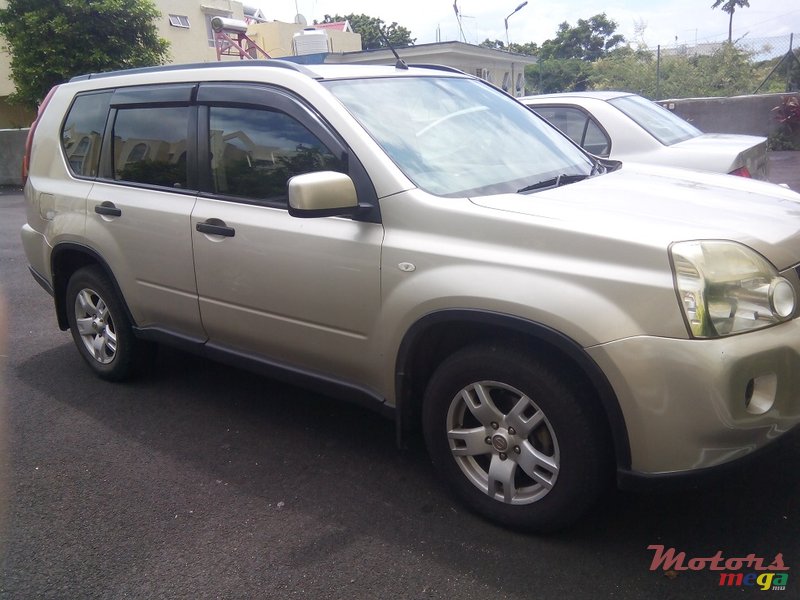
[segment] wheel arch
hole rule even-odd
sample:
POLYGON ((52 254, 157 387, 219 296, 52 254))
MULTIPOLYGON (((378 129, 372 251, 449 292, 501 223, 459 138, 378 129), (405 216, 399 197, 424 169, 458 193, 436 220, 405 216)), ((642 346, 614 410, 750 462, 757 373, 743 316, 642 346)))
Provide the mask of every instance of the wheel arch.
POLYGON ((402 442, 405 434, 416 427, 419 420, 424 390, 433 373, 442 360, 454 352, 473 343, 489 341, 521 347, 542 356, 547 362, 569 370, 578 376, 594 392, 606 417, 608 429, 613 441, 615 458, 618 468, 630 468, 631 460, 629 440, 623 414, 612 386, 600 368, 578 343, 561 333, 542 324, 510 315, 471 309, 437 311, 426 315, 413 324, 406 333, 399 347, 395 368, 396 418, 398 442, 402 442))
POLYGON ((58 325, 61 330, 69 329, 65 303, 66 290, 70 277, 79 269, 89 266, 98 266, 110 280, 114 289, 124 308, 126 315, 131 323, 135 323, 113 272, 105 261, 96 251, 84 245, 71 242, 63 242, 55 246, 51 253, 51 272, 53 276, 53 294, 58 325))

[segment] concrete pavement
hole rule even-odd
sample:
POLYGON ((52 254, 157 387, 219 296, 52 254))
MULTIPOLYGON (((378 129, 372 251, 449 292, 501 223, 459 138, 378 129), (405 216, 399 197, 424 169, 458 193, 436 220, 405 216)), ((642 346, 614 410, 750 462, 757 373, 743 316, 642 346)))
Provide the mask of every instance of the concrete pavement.
POLYGON ((800 151, 775 151, 769 153, 768 157, 769 163, 769 181, 776 183, 785 183, 795 191, 800 192, 800 151))

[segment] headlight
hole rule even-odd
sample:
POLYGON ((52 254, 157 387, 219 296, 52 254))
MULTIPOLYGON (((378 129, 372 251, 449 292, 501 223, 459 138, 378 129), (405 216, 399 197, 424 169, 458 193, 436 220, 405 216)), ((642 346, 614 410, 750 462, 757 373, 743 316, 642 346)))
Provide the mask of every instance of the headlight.
POLYGON ((755 251, 741 244, 727 241, 692 241, 673 244, 670 250, 677 294, 690 332, 694 337, 705 338, 718 337, 761 328, 786 320, 794 314, 796 303, 795 290, 791 283, 779 275, 775 267, 755 251))

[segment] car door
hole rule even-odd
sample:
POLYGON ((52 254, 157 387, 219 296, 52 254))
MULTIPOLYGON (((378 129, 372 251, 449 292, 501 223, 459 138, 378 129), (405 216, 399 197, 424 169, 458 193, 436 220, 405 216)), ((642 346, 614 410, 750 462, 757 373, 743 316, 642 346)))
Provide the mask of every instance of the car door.
POLYGON ((201 323, 194 275, 190 221, 197 188, 195 170, 188 167, 196 160, 196 107, 190 103, 196 84, 171 84, 167 85, 119 88, 112 95, 100 163, 99 175, 88 195, 85 239, 92 241, 94 251, 107 263, 117 282, 137 325, 141 328, 172 333, 191 340, 202 341, 205 337, 201 323))
POLYGON ((357 160, 312 110, 285 92, 264 86, 245 84, 204 84, 199 89, 200 159, 205 178, 192 218, 195 270, 202 322, 209 339, 209 348, 301 371, 357 380, 373 341, 371 337, 380 302, 380 249, 384 231, 373 209, 349 217, 298 218, 288 215, 287 178, 301 173, 324 170, 344 171, 354 178, 360 201, 374 202, 374 194, 357 160))

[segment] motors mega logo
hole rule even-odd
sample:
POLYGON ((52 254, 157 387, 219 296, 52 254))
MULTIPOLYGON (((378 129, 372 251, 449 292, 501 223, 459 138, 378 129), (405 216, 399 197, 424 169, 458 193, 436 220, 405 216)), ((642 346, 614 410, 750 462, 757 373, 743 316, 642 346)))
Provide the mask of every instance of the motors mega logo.
POLYGON ((782 553, 778 553, 769 565, 765 565, 768 560, 751 554, 743 558, 725 558, 721 550, 712 556, 686 559, 686 552, 676 553, 675 547, 665 550, 664 545, 649 545, 648 549, 654 551, 654 556, 649 570, 654 571, 660 568, 666 572, 684 571, 689 570, 698 571, 706 569, 719 572, 719 585, 731 587, 740 586, 757 587, 763 590, 785 590, 788 583, 788 573, 789 567, 785 566, 782 553))

